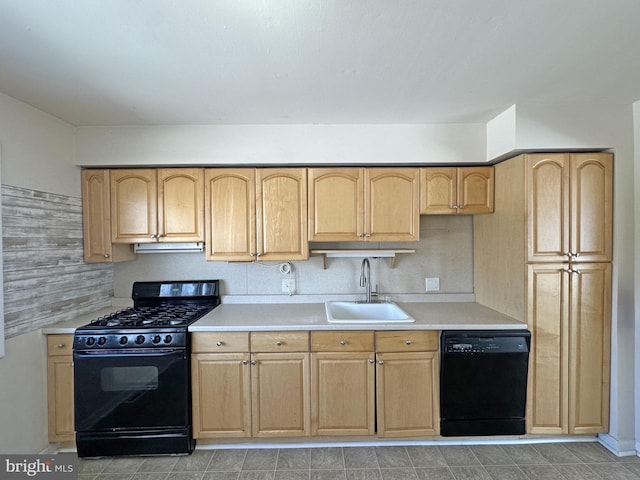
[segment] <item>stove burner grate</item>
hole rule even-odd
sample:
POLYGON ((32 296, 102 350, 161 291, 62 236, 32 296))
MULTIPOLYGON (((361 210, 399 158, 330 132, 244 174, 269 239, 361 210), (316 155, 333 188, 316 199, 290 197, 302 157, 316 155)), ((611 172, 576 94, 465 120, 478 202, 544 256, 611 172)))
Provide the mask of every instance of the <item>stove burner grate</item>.
POLYGON ((187 325, 209 311, 212 307, 203 305, 160 304, 156 306, 130 307, 96 319, 91 322, 90 325, 96 327, 118 328, 127 327, 149 327, 180 326, 187 325))

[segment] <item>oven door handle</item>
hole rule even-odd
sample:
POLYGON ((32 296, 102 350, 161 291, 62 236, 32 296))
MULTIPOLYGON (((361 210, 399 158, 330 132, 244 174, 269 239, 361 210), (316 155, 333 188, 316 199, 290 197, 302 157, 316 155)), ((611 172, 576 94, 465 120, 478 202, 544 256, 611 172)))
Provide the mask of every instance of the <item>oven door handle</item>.
POLYGON ((128 349, 89 350, 74 351, 73 356, 76 358, 110 358, 136 356, 137 357, 160 357, 169 356, 178 353, 186 353, 186 348, 130 348, 128 349))

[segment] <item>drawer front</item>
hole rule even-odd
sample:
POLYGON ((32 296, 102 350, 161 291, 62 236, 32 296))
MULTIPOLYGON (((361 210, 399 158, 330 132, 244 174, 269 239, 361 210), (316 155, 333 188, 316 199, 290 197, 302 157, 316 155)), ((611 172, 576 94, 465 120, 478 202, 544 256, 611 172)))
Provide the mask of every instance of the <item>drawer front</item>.
POLYGON ((197 353, 220 353, 245 352, 249 351, 249 332, 195 332, 191 334, 192 344, 192 352, 197 353))
POLYGON ((335 331, 327 332, 313 331, 311 334, 311 351, 319 352, 366 351, 372 352, 374 349, 374 332, 342 331, 335 331))
POLYGON ((59 335, 47 335, 47 348, 48 356, 68 355, 72 355, 73 351, 73 342, 74 334, 61 334, 59 335))
POLYGON ((439 331, 386 331, 384 332, 376 332, 376 352, 393 352, 416 351, 438 351, 438 343, 439 331))
POLYGON ((305 352, 309 351, 309 332, 251 332, 251 352, 305 352))

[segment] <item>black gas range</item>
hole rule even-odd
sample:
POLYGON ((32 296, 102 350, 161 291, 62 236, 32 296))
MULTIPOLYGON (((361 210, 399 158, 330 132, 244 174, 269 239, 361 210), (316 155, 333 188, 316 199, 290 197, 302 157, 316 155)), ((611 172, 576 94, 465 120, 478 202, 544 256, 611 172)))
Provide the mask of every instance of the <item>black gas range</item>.
POLYGON ((74 338, 74 382, 76 444, 79 457, 123 455, 190 454, 195 446, 191 430, 190 346, 188 327, 220 304, 219 280, 195 281, 134 282, 132 291, 133 307, 96 319, 76 330, 74 338))

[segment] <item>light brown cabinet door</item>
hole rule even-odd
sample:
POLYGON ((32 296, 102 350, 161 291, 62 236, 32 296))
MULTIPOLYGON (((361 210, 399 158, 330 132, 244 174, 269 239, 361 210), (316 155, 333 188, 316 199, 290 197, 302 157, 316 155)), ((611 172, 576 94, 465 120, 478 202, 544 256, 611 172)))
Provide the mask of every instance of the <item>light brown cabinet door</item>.
POLYGON ((377 429, 379 437, 407 437, 439 434, 440 426, 439 401, 439 367, 438 352, 416 352, 412 353, 379 353, 375 356, 377 361, 376 372, 377 394, 377 429))
POLYGON ((527 168, 528 262, 550 262, 569 261, 590 262, 611 261, 612 243, 612 193, 613 183, 612 178, 613 160, 611 154, 545 154, 527 155, 527 168))
POLYGON ((204 198, 204 170, 197 168, 173 168, 169 169, 158 169, 157 173, 158 189, 158 242, 204 242, 204 214, 203 210, 204 198))
POLYGON ((310 435, 310 411, 309 352, 301 353, 256 353, 251 355, 252 371, 252 431, 254 437, 303 436, 310 435))
POLYGON ((420 214, 486 214, 494 212, 494 167, 427 167, 420 169, 421 181, 421 195, 420 214))
POLYGON ((111 224, 110 205, 110 183, 109 170, 81 170, 82 186, 83 228, 84 260, 88 263, 112 262, 111 224))
POLYGON ((419 201, 420 197, 419 186, 419 168, 366 168, 365 173, 365 240, 372 241, 419 241, 419 201))
POLYGON ((486 214, 494 212, 494 167, 462 167, 458 168, 457 181, 457 202, 459 214, 486 214))
POLYGON ((251 433, 251 388, 249 358, 249 353, 214 353, 210 354, 193 354, 191 359, 192 365, 192 390, 193 434, 195 438, 248 437, 251 433))
POLYGON ((529 363, 529 398, 527 406, 527 432, 535 434, 593 434, 608 431, 610 362, 611 265, 604 263, 585 264, 574 263, 570 264, 533 264, 528 266, 528 310, 529 327, 532 333, 532 344, 529 363))
POLYGON ((569 386, 570 409, 569 414, 569 434, 593 434, 609 431, 610 353, 611 323, 611 264, 605 263, 572 264, 570 299, 571 311, 570 317, 569 386))
POLYGON ((364 168, 310 168, 308 171, 309 241, 357 241, 362 240, 364 232, 364 168))
POLYGON ((120 170, 111 170, 111 202, 112 242, 117 243, 143 243, 156 242, 155 237, 158 233, 157 226, 157 174, 156 169, 124 169, 120 170))
POLYGON ((254 260, 257 252, 256 241, 256 214, 255 169, 206 169, 205 174, 205 244, 207 260, 247 261, 254 260))
POLYGON ((60 356, 49 356, 47 362, 48 419, 48 438, 50 442, 71 442, 75 440, 74 423, 74 394, 73 361, 72 356, 68 355, 62 355, 60 356))
POLYGON ((309 170, 309 237, 311 241, 419 241, 419 168, 319 168, 309 170))
POLYGON ((527 433, 560 435, 568 433, 568 422, 569 400, 568 390, 569 358, 569 276, 565 271, 568 265, 558 264, 537 264, 528 266, 527 319, 532 338, 529 360, 529 370, 527 416, 526 423, 527 433))
POLYGON ((420 169, 421 177, 421 201, 420 214, 457 214, 457 168, 453 167, 429 167, 420 169))
POLYGON ((258 260, 268 261, 273 260, 304 260, 308 258, 307 209, 307 174, 305 168, 278 168, 268 169, 256 169, 256 210, 257 254, 258 260))
POLYGON ((373 352, 319 352, 311 354, 311 435, 373 435, 375 431, 375 365, 373 352))
POLYGON ((573 260, 581 262, 607 262, 612 260, 612 250, 613 180, 613 158, 611 154, 606 153, 588 154, 570 154, 571 230, 570 252, 575 254, 573 260))

